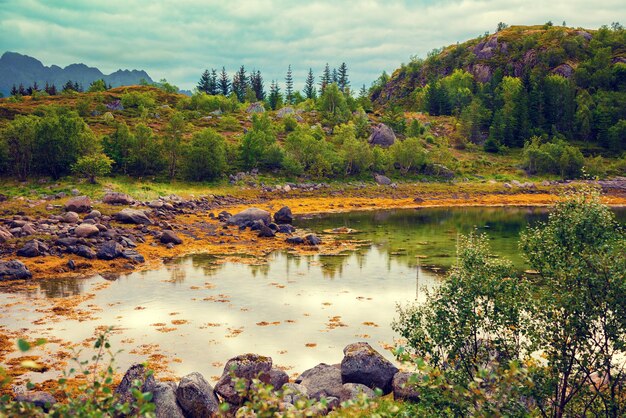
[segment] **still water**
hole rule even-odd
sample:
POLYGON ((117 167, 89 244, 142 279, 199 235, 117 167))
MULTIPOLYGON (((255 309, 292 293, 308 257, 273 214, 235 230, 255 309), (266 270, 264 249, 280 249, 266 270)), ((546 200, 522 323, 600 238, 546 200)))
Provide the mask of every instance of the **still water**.
MULTIPOLYGON (((442 208, 438 209, 381 211, 323 215, 296 219, 296 226, 318 232, 344 226, 357 230, 349 237, 371 243, 356 250, 333 256, 298 256, 282 252, 272 253, 263 264, 219 263, 215 256, 195 255, 176 260, 155 271, 133 273, 108 281, 99 276, 78 280, 50 280, 40 282, 26 292, 0 294, 0 325, 10 330, 23 330, 33 338, 42 336, 54 341, 44 347, 50 354, 69 343, 85 342, 92 338, 96 327, 114 326, 116 330, 111 339, 114 347, 125 350, 118 356, 118 364, 123 370, 135 361, 167 359, 171 373, 180 376, 197 370, 213 381, 220 375, 225 361, 238 354, 252 352, 272 357, 276 365, 284 367, 289 374, 296 374, 321 362, 334 363, 341 361, 343 347, 352 342, 364 340, 392 359, 386 348, 394 344, 394 334, 390 327, 398 305, 424 300, 424 288, 433 288, 441 279, 441 272, 453 264, 458 236, 476 229, 489 237, 494 253, 511 260, 520 271, 525 269, 523 259, 518 255, 517 242, 521 229, 547 218, 546 210, 534 208, 442 208), (66 299, 75 302, 78 316, 50 315, 50 308, 66 299)), ((622 224, 626 218, 626 211, 617 212, 622 224)), ((32 376, 33 380, 41 380, 46 376, 32 376)))

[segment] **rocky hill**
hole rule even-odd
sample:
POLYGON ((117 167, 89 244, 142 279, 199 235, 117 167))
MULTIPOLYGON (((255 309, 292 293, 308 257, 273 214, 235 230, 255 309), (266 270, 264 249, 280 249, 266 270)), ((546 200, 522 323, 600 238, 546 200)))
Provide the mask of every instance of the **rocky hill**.
POLYGON ((594 42, 596 51, 600 47, 606 49, 610 57, 610 64, 622 63, 626 64, 626 41, 623 29, 618 37, 610 35, 616 31, 606 28, 595 30, 541 25, 539 26, 512 26, 490 35, 480 37, 433 52, 425 59, 415 59, 395 71, 388 82, 373 91, 372 98, 377 104, 382 105, 390 101, 401 101, 406 98, 418 87, 426 85, 430 81, 449 75, 456 69, 462 69, 472 74, 477 82, 488 83, 494 75, 522 77, 534 70, 561 75, 568 78, 574 76, 580 63, 593 58, 593 48, 589 47, 594 42))
POLYGON ((103 79, 114 87, 138 84, 141 79, 152 82, 150 77, 144 70, 119 70, 107 75, 102 73, 99 69, 82 64, 72 64, 62 68, 55 65, 45 66, 38 60, 32 57, 13 52, 5 52, 0 59, 0 91, 5 97, 9 95, 12 86, 22 84, 26 87, 36 82, 42 87, 47 83, 60 87, 69 80, 77 82, 86 88, 95 80, 103 79))

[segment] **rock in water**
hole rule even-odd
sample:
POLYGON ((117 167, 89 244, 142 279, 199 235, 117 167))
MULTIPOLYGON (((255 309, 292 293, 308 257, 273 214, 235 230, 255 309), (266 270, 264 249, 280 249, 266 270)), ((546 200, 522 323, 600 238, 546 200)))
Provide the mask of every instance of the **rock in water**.
POLYGON ((341 363, 341 375, 343 383, 360 383, 373 389, 380 388, 386 394, 390 393, 392 389, 391 383, 394 376, 399 370, 392 363, 375 350, 366 342, 359 342, 348 345, 344 349, 344 357, 341 363))
POLYGON ((118 243, 114 241, 108 241, 101 246, 97 253, 97 258, 104 260, 111 260, 123 256, 124 248, 118 243))
POLYGON ((256 221, 262 221, 265 225, 269 225, 271 221, 271 217, 269 212, 256 208, 249 208, 227 219, 227 223, 230 225, 245 226, 249 223, 252 223, 256 221))
POLYGON ((143 392, 151 392, 155 385, 155 381, 152 373, 149 373, 142 364, 133 364, 126 372, 121 382, 115 390, 115 393, 122 403, 133 402, 135 399, 132 393, 132 389, 134 388, 134 383, 136 380, 141 382, 140 389, 143 392))
POLYGON ((184 414, 180 405, 177 403, 176 392, 177 387, 175 383, 171 382, 156 382, 156 383, 152 390, 153 397, 152 401, 155 406, 155 412, 156 418, 184 418, 184 414))
POLYGON ((291 224, 293 221, 293 217, 292 212, 289 207, 285 206, 280 209, 274 214, 274 221, 278 224, 291 224))
POLYGON ((176 398, 186 416, 192 418, 202 418, 215 416, 219 411, 219 402, 211 386, 200 373, 194 372, 182 378, 176 391, 176 398))
POLYGON ((319 399, 323 397, 334 397, 338 398, 341 396, 342 386, 343 385, 341 371, 338 367, 322 363, 313 368, 303 372, 301 376, 295 381, 306 388, 309 396, 311 398, 319 399))
POLYGON ((272 360, 270 357, 260 356, 256 354, 245 354, 230 359, 226 364, 222 375, 215 388, 216 393, 218 394, 230 404, 238 406, 242 405, 245 400, 240 397, 235 388, 235 384, 233 377, 245 380, 246 390, 250 388, 251 380, 256 378, 265 383, 270 383, 271 376, 270 372, 272 368, 272 360))
POLYGON ((322 242, 320 238, 317 235, 313 234, 309 234, 304 237, 304 241, 309 245, 316 246, 321 244, 322 242))
POLYGON ((384 147, 389 147, 395 143, 396 137, 392 129, 386 125, 381 123, 374 128, 372 133, 367 141, 372 145, 378 145, 384 147))
POLYGON ((90 198, 86 196, 79 196, 71 199, 66 202, 65 207, 65 211, 71 211, 79 213, 85 213, 90 212, 92 207, 90 198))
POLYGON ((131 208, 126 208, 114 215, 114 219, 119 222, 136 224, 151 225, 152 222, 143 211, 139 210, 129 209, 131 208))

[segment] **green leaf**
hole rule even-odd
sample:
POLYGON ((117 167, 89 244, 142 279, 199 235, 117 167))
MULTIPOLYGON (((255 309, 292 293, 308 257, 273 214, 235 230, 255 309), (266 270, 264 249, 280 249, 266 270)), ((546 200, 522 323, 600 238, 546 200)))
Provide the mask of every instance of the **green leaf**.
POLYGON ((30 350, 31 346, 26 340, 22 339, 18 339, 17 343, 18 347, 21 352, 26 352, 30 350))

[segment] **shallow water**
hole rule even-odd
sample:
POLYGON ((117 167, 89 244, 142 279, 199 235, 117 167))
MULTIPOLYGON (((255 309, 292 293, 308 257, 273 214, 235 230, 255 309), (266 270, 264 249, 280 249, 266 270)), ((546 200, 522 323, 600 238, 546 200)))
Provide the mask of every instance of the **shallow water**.
MULTIPOLYGON (((113 347, 125 350, 118 357, 118 365, 124 370, 133 362, 146 360, 149 354, 161 354, 171 361, 169 370, 179 376, 197 370, 213 381, 220 375, 225 361, 238 354, 250 352, 271 356, 276 365, 286 367, 289 374, 296 374, 321 362, 334 363, 341 361, 343 346, 363 339, 390 358, 384 347, 394 343, 394 334, 390 327, 398 303, 404 304, 424 299, 424 288, 436 286, 441 276, 437 272, 453 264, 458 234, 470 232, 474 228, 489 235, 494 253, 512 260, 518 269, 524 269, 523 261, 517 254, 517 241, 520 230, 547 217, 545 210, 524 208, 459 208, 454 209, 401 210, 323 215, 297 219, 295 224, 318 232, 343 226, 359 230, 352 238, 371 241, 371 245, 337 256, 296 256, 286 253, 273 253, 264 264, 218 263, 216 256, 196 255, 178 259, 155 271, 131 273, 108 283, 100 276, 79 280, 52 280, 40 282, 28 292, 0 294, 0 324, 12 330, 25 329, 31 337, 57 337, 67 342, 78 343, 93 337, 95 327, 113 325, 118 329, 112 336, 113 347), (61 298, 93 293, 92 298, 77 305, 86 312, 73 320, 57 315, 52 323, 46 308, 61 298)), ((46 348, 53 353, 59 346, 49 343, 46 348)), ((617 215, 624 222, 626 211, 620 210, 617 215)), ((34 380, 41 380, 46 376, 32 376, 34 380)))

